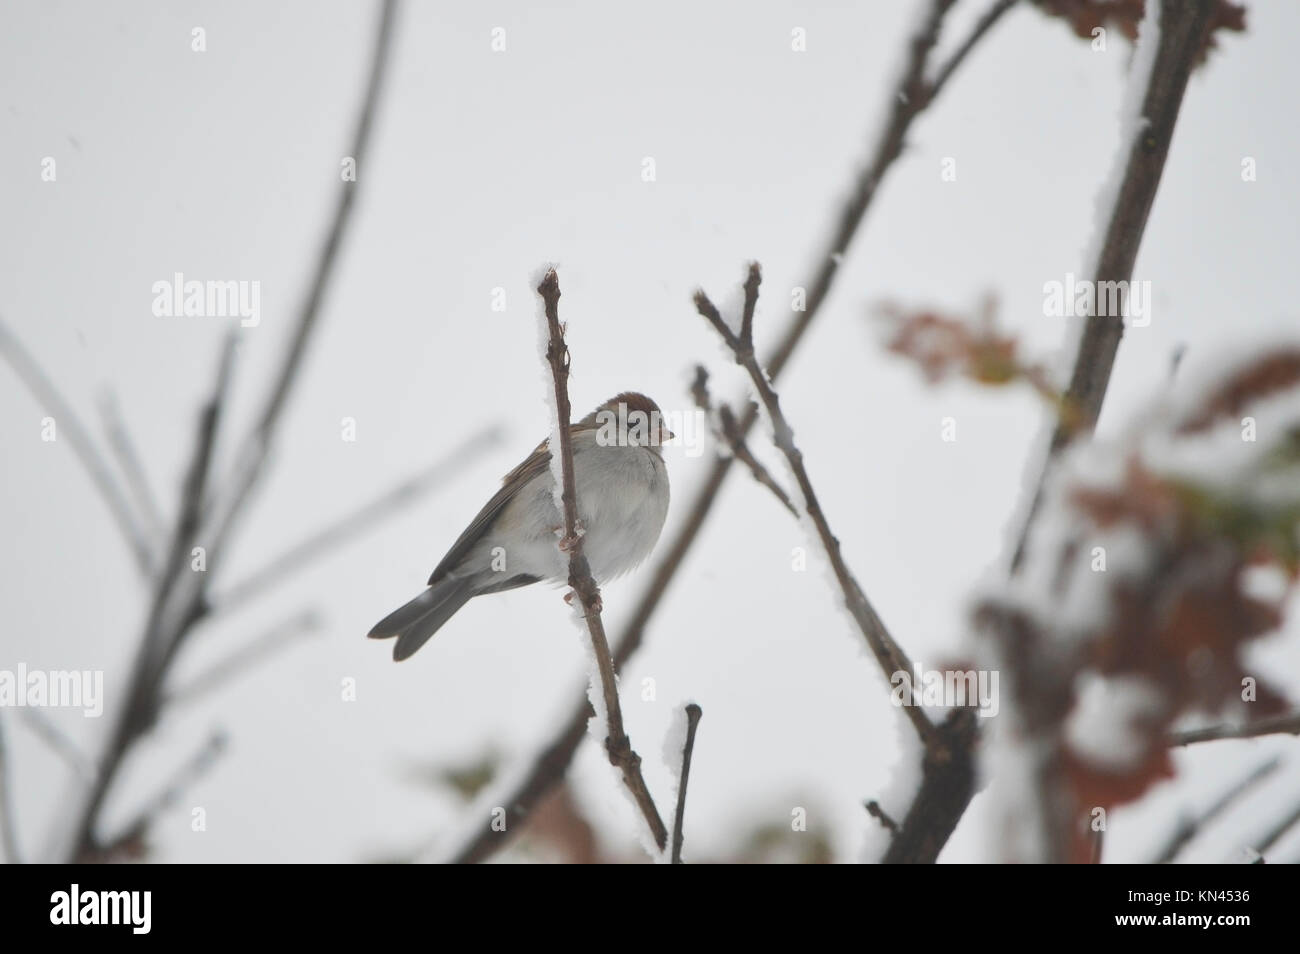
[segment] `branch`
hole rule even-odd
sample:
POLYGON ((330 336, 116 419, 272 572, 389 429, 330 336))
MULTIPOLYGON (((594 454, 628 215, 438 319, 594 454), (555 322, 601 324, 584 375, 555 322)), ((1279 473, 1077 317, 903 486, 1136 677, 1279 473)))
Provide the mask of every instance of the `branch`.
POLYGON ((1241 725, 1220 724, 1196 729, 1179 731, 1170 734, 1168 744, 1173 748, 1202 742, 1229 739, 1243 739, 1275 734, 1300 735, 1300 713, 1290 713, 1258 720, 1241 725))
MULTIPOLYGON (((977 779, 975 748, 979 729, 971 709, 955 709, 937 726, 922 712, 911 686, 905 683, 904 711, 924 745, 921 785, 883 860, 888 863, 933 863, 974 795, 977 779)), ((718 332, 748 374, 771 423, 774 442, 787 459, 803 497, 805 511, 813 522, 823 549, 833 570, 847 606, 889 682, 896 672, 910 672, 913 667, 906 654, 891 637, 843 559, 838 543, 821 509, 800 452, 794 442, 793 431, 780 408, 779 399, 768 378, 758 364, 751 337, 735 335, 702 290, 695 297, 697 309, 718 332)), ((746 311, 757 297, 760 275, 757 263, 751 264, 745 285, 746 311)))
POLYGON ((1294 827, 1300 823, 1300 804, 1296 804, 1290 813, 1265 834, 1255 849, 1262 856, 1266 856, 1275 844, 1294 827))
MULTIPOLYGON (((1161 0, 1158 14, 1153 8, 1157 0, 1151 0, 1147 20, 1159 17, 1159 42, 1148 77, 1131 76, 1129 83, 1145 82, 1139 124, 1124 156, 1124 169, 1108 215, 1097 260, 1085 263, 1095 282, 1126 282, 1120 288, 1127 288, 1160 180, 1189 76, 1209 31, 1213 0, 1161 0)), ((1023 561, 1029 532, 1041 504, 1044 484, 1057 458, 1076 437, 1093 431, 1101 409, 1123 331, 1123 316, 1098 315, 1095 306, 1084 325, 1064 403, 1077 412, 1056 424, 1041 473, 1010 566, 1014 573, 1023 561)))
POLYGON ((500 432, 493 428, 480 431, 456 448, 447 456, 331 524, 290 547, 244 579, 209 600, 209 615, 223 613, 257 596, 357 536, 371 529, 384 519, 438 486, 484 450, 498 443, 500 432))
POLYGON ((254 429, 245 441, 224 504, 215 508, 210 535, 211 551, 223 549, 227 538, 245 510, 245 503, 257 484, 283 411, 296 380, 307 348, 317 324, 364 176, 363 160, 368 152, 373 124, 386 77, 398 0, 384 0, 375 37, 367 85, 358 116, 348 155, 355 159, 359 171, 356 181, 342 183, 329 229, 317 260, 314 274, 298 313, 294 332, 269 396, 254 429))
MULTIPOLYGON (((697 310, 715 329, 733 354, 736 361, 747 373, 773 428, 773 441, 788 462, 803 499, 803 508, 815 527, 820 544, 840 587, 845 603, 878 662, 888 683, 896 672, 911 672, 911 661, 890 635, 843 559, 838 540, 831 530, 803 462, 803 455, 794 442, 793 432, 780 406, 779 398, 757 360, 752 337, 752 314, 757 300, 761 274, 758 263, 749 266, 745 284, 744 315, 739 336, 732 331, 704 292, 697 291, 694 299, 697 310)), ((918 705, 910 687, 905 687, 904 711, 923 742, 933 736, 934 726, 918 705)))
MULTIPOLYGON (((840 263, 856 235, 888 170, 900 155, 913 121, 935 102, 936 96, 908 95, 922 89, 927 64, 938 37, 940 25, 953 0, 932 0, 931 11, 910 43, 902 79, 887 92, 887 117, 837 216, 832 232, 817 260, 804 312, 793 312, 777 344, 765 364, 770 379, 775 383, 821 310, 836 279, 840 263)), ((651 577, 613 649, 615 666, 620 667, 640 648, 647 627, 708 518, 735 458, 722 456, 715 461, 694 496, 674 537, 660 544, 660 554, 651 577)), ((585 732, 591 707, 583 700, 535 758, 528 774, 506 797, 516 819, 524 823, 536 805, 564 775, 585 732)), ((506 842, 486 821, 452 859, 460 863, 482 862, 506 842)), ((740 420, 740 433, 746 436, 757 420, 757 410, 752 408, 740 420)))
POLYGON ((721 404, 715 409, 707 386, 708 374, 703 365, 696 365, 696 376, 691 389, 696 405, 702 410, 713 425, 717 439, 728 446, 733 457, 746 465, 756 481, 771 491, 790 514, 797 517, 798 511, 787 493, 771 475, 767 468, 754 456, 729 405, 721 404))
POLYGON ((1181 818, 1177 826, 1152 863, 1161 864, 1173 862, 1185 846, 1236 802, 1248 791, 1276 770, 1281 764, 1280 758, 1274 758, 1258 767, 1231 788, 1201 813, 1193 818, 1181 818))
POLYGON ((80 749, 40 708, 27 706, 19 709, 20 716, 36 735, 49 746, 51 750, 63 760, 83 782, 93 782, 98 773, 93 763, 80 749))
POLYGON ((181 589, 177 581, 189 563, 189 554, 196 535, 211 468, 212 453, 231 375, 236 337, 229 335, 222 350, 214 389, 201 413, 197 436, 181 492, 178 514, 163 568, 158 576, 145 630, 130 677, 126 703, 118 717, 111 740, 75 829, 73 860, 99 855, 94 826, 118 767, 136 739, 151 728, 157 716, 158 687, 172 655, 199 610, 192 601, 174 629, 170 628, 175 594, 181 589))
POLYGON ((164 522, 138 452, 126 426, 120 406, 112 392, 105 392, 99 403, 100 411, 109 445, 117 460, 149 536, 156 538, 161 535, 164 522))
POLYGON ((1094 829, 1089 832, 1091 847, 1089 862, 1091 864, 1101 864, 1104 845, 1104 841, 1105 829, 1094 829))
MULTIPOLYGON (((206 542, 209 565, 218 559, 260 476, 287 399, 296 380, 348 227, 359 182, 343 183, 313 277, 298 313, 291 343, 254 429, 242 447, 223 500, 189 492, 189 479, 173 539, 172 558, 184 557, 175 541, 200 537, 206 542), (200 508, 197 522, 190 506, 197 500, 200 508)), ((161 571, 148 624, 128 686, 127 699, 100 764, 100 773, 73 831, 72 859, 95 855, 95 827, 106 796, 131 746, 154 724, 163 678, 190 629, 206 614, 206 573, 179 577, 180 567, 171 561, 161 571)), ((366 91, 361 103, 349 154, 359 162, 365 156, 389 59, 397 5, 396 0, 384 0, 375 37, 366 91)), ((198 474, 200 457, 206 464, 211 448, 205 447, 206 413, 190 475, 198 474)))
POLYGON ((5 862, 11 864, 22 863, 22 858, 17 839, 17 829, 12 798, 12 774, 9 766, 7 745, 4 722, 4 713, 0 710, 0 846, 3 850, 5 862))
POLYGON ((583 550, 583 540, 579 531, 571 427, 571 410, 568 393, 569 355, 558 316, 559 285, 555 269, 549 269, 537 289, 543 300, 549 335, 546 356, 551 368, 554 388, 558 448, 552 447, 550 453, 558 455, 561 466, 564 536, 559 547, 569 555, 569 585, 582 603, 599 675, 607 723, 605 745, 610 763, 622 772, 624 783, 632 794, 660 850, 667 846, 667 832, 642 775, 640 758, 633 749, 625 730, 617 688, 615 667, 603 626, 600 593, 583 550))
POLYGON ((933 99, 941 91, 958 67, 995 23, 1016 4, 1019 0, 996 0, 976 23, 967 37, 937 71, 933 79, 929 82, 926 94, 928 99, 933 99))
POLYGON ((141 526, 115 476, 76 414, 40 366, 0 318, 0 352, 66 437, 116 521, 141 574, 147 578, 152 570, 152 557, 146 532, 141 526))
POLYGON ((672 842, 672 864, 682 864, 681 853, 683 842, 683 823, 687 788, 696 732, 702 713, 701 707, 694 703, 686 705, 687 733, 683 750, 672 842))
POLYGON ((876 819, 894 838, 900 837, 901 830, 898 825, 876 800, 872 799, 865 803, 865 807, 869 815, 876 819))

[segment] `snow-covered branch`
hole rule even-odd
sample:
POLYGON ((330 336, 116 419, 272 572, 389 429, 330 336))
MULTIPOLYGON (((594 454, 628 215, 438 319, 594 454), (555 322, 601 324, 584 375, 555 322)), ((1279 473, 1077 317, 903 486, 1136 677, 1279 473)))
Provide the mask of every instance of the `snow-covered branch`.
POLYGON ((584 552, 582 536, 579 527, 571 429, 571 407, 568 393, 569 353, 558 315, 559 285, 555 269, 548 269, 537 289, 544 303, 544 315, 548 332, 545 356, 551 370, 554 392, 552 456, 559 461, 561 477, 559 482, 565 534, 559 544, 569 558, 569 585, 581 603, 597 666, 603 705, 606 736, 604 743, 610 763, 622 773, 624 782, 635 801, 660 852, 666 851, 668 833, 643 777, 640 757, 634 750, 625 729, 618 693, 615 666, 603 625, 601 596, 584 552))

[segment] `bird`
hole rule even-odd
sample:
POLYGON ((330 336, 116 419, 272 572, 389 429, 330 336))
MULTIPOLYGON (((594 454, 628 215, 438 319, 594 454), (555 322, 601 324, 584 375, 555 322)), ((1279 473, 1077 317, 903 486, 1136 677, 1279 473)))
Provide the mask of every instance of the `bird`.
MULTIPOLYGON (((503 483, 463 531, 432 572, 424 591, 379 621, 367 635, 375 640, 396 638, 393 659, 402 662, 416 652, 471 599, 540 582, 563 583, 568 579, 568 556, 560 549, 565 521, 557 503, 549 437, 503 479, 503 483)), ((670 494, 662 443, 673 438, 656 403, 643 394, 629 391, 617 395, 568 428, 572 438, 574 478, 582 549, 598 585, 631 571, 649 555, 657 542, 667 516, 670 494)))

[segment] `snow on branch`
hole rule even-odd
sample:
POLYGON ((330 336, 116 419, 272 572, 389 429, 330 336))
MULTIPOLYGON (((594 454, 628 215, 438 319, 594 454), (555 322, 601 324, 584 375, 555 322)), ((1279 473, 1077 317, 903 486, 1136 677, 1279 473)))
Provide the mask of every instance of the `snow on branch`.
POLYGON ((570 359, 558 313, 560 291, 557 274, 553 268, 547 270, 536 290, 542 299, 548 334, 544 356, 550 368, 554 388, 552 458, 559 461, 560 479, 557 483, 564 520, 564 535, 560 542, 560 549, 567 553, 569 562, 569 585, 581 603, 597 670, 592 678, 600 684, 603 721, 603 741, 610 763, 619 770, 660 852, 666 850, 668 833, 642 775, 640 756, 634 751, 624 726, 613 659, 603 625, 601 596, 584 552, 578 517, 571 429, 571 410, 567 384, 570 359))

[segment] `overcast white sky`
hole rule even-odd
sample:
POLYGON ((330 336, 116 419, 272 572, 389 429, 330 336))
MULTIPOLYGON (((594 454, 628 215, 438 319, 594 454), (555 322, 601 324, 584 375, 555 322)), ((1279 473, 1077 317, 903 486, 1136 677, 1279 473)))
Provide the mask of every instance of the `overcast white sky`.
MULTIPOLYGON (((772 339, 881 120, 917 3, 868 3, 444 4, 407 5, 353 227, 272 468, 221 578, 233 583, 271 554, 433 460, 484 425, 501 424, 505 439, 436 493, 202 634, 179 665, 182 676, 306 606, 324 615, 324 630, 226 689, 168 717, 114 793, 109 819, 122 820, 215 725, 230 733, 229 753, 154 830, 159 861, 348 860, 455 841, 472 821, 456 801, 405 781, 409 765, 470 759, 489 746, 529 755, 581 690, 582 649, 555 590, 534 587, 474 602, 409 663, 363 637, 376 620, 410 596, 500 479, 548 430, 528 277, 546 260, 559 263, 578 414, 623 389, 645 390, 667 410, 686 409, 691 366, 706 361, 718 395, 741 393, 742 381, 689 301, 696 285, 728 299, 750 258, 766 268, 757 335, 772 339), (190 807, 206 809, 207 832, 190 831, 190 807), (807 29, 807 52, 791 52, 792 28, 807 29), (357 679, 357 702, 340 701, 343 678, 357 679), (341 418, 356 418, 357 441, 340 439, 341 418), (492 28, 506 29, 506 51, 491 51, 492 28), (506 289, 506 311, 491 310, 493 288, 506 289), (654 157, 657 181, 642 181, 643 158, 654 157)), ((151 285, 172 276, 261 282, 261 325, 244 330, 224 467, 278 360, 331 208, 369 52, 376 5, 338 2, 104 3, 2 0, 0 19, 0 311, 88 421, 104 388, 116 393, 163 504, 172 509, 226 320, 155 317, 151 285), (207 52, 191 51, 192 28, 206 29, 207 52), (43 158, 56 159, 57 181, 41 181, 43 158)), ((1064 320, 1042 315, 1043 284, 1080 270, 1098 189, 1111 164, 1128 45, 1115 35, 1104 54, 1027 7, 1007 16, 918 125, 844 264, 834 294, 780 385, 784 403, 847 559, 896 636, 927 666, 960 653, 971 590, 999 559, 1042 408, 1029 393, 924 386, 915 372, 881 350, 868 318, 883 299, 969 311, 988 290, 1029 353, 1049 356, 1064 338, 1064 320), (945 416, 957 419, 957 442, 939 438, 945 416), (957 181, 940 180, 942 158, 956 159, 957 181)), ((880 677, 820 572, 790 570, 803 531, 759 487, 737 472, 624 678, 629 729, 662 801, 670 783, 657 755, 674 706, 691 697, 705 708, 690 783, 687 856, 723 855, 742 831, 803 805, 849 861, 872 823, 860 806, 889 783, 898 722, 880 677), (654 678, 655 703, 633 690, 654 678)), ((1251 0, 1247 34, 1230 36, 1191 82, 1136 272, 1155 288, 1153 322, 1125 336, 1101 426, 1111 430, 1158 388, 1177 344, 1194 360, 1226 341, 1296 326, 1292 273, 1300 254, 1294 107, 1300 4, 1251 0), (1242 157, 1257 160, 1258 181, 1242 182, 1242 157)), ((41 406, 1 368, 0 668, 103 669, 113 706, 144 620, 145 590, 113 525, 66 441, 40 441, 41 406)), ((1185 776, 1110 823, 1110 859, 1134 859, 1160 840, 1174 813, 1293 739, 1210 745, 1179 757, 1185 776)), ((8 719, 23 840, 35 854, 69 810, 70 777, 37 739, 8 719)), ((631 844, 631 816, 590 741, 575 765, 578 792, 618 845, 631 844)), ((676 523, 710 459, 669 452, 676 523)), ((988 853, 978 798, 943 860, 974 861, 988 853)), ((1245 825, 1290 804, 1298 768, 1259 792, 1245 825)), ((606 622, 617 632, 645 573, 605 588, 606 622)), ((58 723, 93 752, 110 724, 56 711, 58 723)), ((945 35, 948 48, 986 4, 963 0, 945 35)), ((1294 635, 1272 641, 1269 665, 1297 664, 1294 635)), ((1198 848, 1209 861, 1230 853, 1229 837, 1198 848)))

